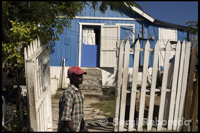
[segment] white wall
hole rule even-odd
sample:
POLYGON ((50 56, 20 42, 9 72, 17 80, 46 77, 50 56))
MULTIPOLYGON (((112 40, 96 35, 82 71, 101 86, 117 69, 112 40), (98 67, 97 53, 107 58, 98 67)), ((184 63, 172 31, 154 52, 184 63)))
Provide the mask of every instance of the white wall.
MULTIPOLYGON (((116 82, 116 78, 115 80, 117 69, 115 68, 101 68, 102 72, 102 86, 105 87, 115 87, 116 82)), ((61 67, 59 67, 51 66, 50 69, 50 73, 51 83, 52 93, 55 93, 57 89, 61 87, 61 82, 60 82, 62 71, 61 67), (57 81, 57 85, 56 83, 57 81)), ((67 77, 67 72, 69 68, 70 67, 65 67, 64 77, 64 81, 66 81, 62 83, 63 87, 64 89, 64 87, 68 87, 69 81, 69 79, 67 77)), ((129 68, 128 87, 129 86, 131 86, 132 78, 133 68, 129 68)), ((141 85, 142 83, 142 72, 139 72, 138 75, 138 85, 141 85)), ((150 75, 151 77, 151 73, 150 71, 150 75)))
MULTIPOLYGON (((61 87, 61 80, 60 80, 62 75, 62 71, 61 67, 51 66, 50 67, 50 72, 51 86, 52 94, 55 94, 56 90, 61 87)), ((67 77, 67 72, 69 68, 70 67, 65 67, 63 76, 64 78, 63 77, 63 82, 62 84, 63 88, 66 87, 68 87, 69 81, 69 79, 67 77)))
MULTIPOLYGON (((117 69, 115 68, 102 68, 102 84, 104 87, 115 86, 116 84, 116 78, 115 80, 117 69)), ((129 73, 128 76, 128 86, 131 86, 132 84, 133 68, 129 68, 128 73, 129 73)), ((138 72, 138 86, 141 86, 142 82, 142 72, 138 72)), ((148 76, 148 80, 150 80, 149 76, 150 78, 152 74, 151 70, 152 71, 151 67, 148 71, 149 75, 148 76)))

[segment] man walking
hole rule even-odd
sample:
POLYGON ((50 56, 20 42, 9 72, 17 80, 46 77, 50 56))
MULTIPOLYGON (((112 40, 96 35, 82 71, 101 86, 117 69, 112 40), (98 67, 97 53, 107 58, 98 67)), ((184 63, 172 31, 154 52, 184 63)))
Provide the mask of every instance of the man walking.
POLYGON ((67 89, 64 91, 62 96, 59 102, 59 117, 58 132, 88 132, 88 130, 86 126, 84 118, 84 114, 83 107, 84 97, 79 88, 79 85, 82 84, 83 80, 83 74, 88 74, 79 67, 77 66, 73 66, 68 69, 68 78, 70 79, 70 83, 67 89))

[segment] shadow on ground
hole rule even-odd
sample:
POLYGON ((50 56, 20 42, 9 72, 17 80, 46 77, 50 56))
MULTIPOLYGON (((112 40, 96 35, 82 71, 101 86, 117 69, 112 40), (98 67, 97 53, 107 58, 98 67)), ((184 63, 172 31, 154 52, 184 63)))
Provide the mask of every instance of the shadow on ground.
POLYGON ((86 120, 87 124, 87 127, 90 132, 113 132, 113 122, 112 121, 108 121, 108 123, 104 122, 101 122, 101 119, 95 119, 93 120, 86 120))

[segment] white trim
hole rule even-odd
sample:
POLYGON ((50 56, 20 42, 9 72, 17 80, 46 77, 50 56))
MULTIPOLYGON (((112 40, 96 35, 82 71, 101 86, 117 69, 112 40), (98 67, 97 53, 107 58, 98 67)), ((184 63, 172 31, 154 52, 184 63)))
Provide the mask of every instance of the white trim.
POLYGON ((85 23, 79 22, 79 24, 84 25, 95 25, 100 26, 106 24, 104 23, 85 23))
MULTIPOLYGON (((144 12, 137 8, 133 6, 130 6, 133 10, 134 11, 136 12, 145 18, 152 22, 154 22, 155 19, 150 16, 144 12)), ((127 7, 129 6, 125 3, 125 4, 127 7)))
MULTIPOLYGON (((133 43, 135 40, 135 24, 126 24, 120 23, 116 23, 116 25, 122 26, 120 25, 124 26, 122 25, 127 26, 133 26, 133 43)), ((131 48, 130 54, 134 54, 132 49, 131 48)))
MULTIPOLYGON (((138 20, 144 20, 141 18, 122 18, 116 17, 118 18, 114 17, 89 17, 81 16, 77 16, 73 18, 80 19, 93 19, 106 20, 135 20, 133 21, 138 20)), ((62 17, 64 16, 60 16, 58 17, 62 17)))
POLYGON ((80 24, 79 27, 79 61, 78 65, 80 68, 81 64, 81 53, 82 47, 81 43, 82 39, 82 33, 81 35, 82 31, 82 24, 78 23, 80 24))
POLYGON ((88 25, 101 26, 105 24, 106 23, 83 23, 79 22, 79 26, 80 24, 79 29, 79 57, 78 66, 81 67, 81 59, 82 51, 81 53, 82 49, 82 42, 81 44, 82 40, 82 26, 84 25, 88 25))
POLYGON ((145 18, 152 22, 154 22, 155 19, 150 16, 137 8, 133 6, 130 7, 136 12, 141 15, 145 18))

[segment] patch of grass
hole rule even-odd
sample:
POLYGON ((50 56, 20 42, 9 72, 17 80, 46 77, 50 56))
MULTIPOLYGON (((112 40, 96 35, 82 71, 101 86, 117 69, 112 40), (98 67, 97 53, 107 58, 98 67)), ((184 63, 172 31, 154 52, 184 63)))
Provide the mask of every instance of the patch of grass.
MULTIPOLYGON (((108 118, 114 118, 115 108, 115 89, 113 88, 103 88, 103 96, 99 96, 98 97, 100 101, 101 102, 91 104, 91 107, 95 108, 100 110, 100 111, 99 115, 103 115, 108 118)), ((93 96, 96 97, 97 97, 97 96, 93 96)))
POLYGON ((108 118, 114 118, 115 106, 115 100, 108 100, 104 99, 105 100, 101 100, 99 103, 95 103, 91 104, 91 107, 99 109, 103 112, 100 113, 100 115, 103 115, 108 118))
POLYGON ((62 94, 57 93, 51 97, 54 99, 60 99, 62 96, 62 94))
POLYGON ((88 94, 84 94, 84 97, 89 98, 97 98, 99 99, 103 96, 98 95, 88 94))

